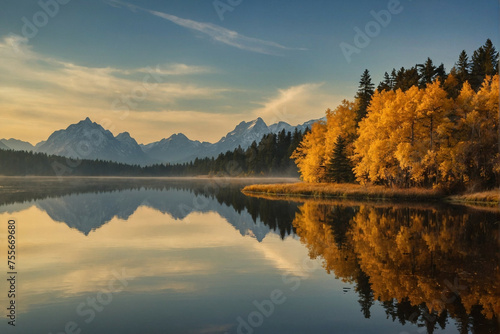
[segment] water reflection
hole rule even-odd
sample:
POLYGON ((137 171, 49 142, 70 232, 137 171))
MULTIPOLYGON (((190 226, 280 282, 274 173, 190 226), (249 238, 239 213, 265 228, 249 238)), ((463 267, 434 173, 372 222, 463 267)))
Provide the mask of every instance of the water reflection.
MULTIPOLYGON (((14 217, 18 223, 20 292, 18 311, 23 333, 61 333, 68 321, 75 321, 85 333, 214 333, 234 331, 237 317, 249 313, 254 299, 262 300, 269 297, 269 286, 278 286, 281 272, 296 270, 307 253, 293 237, 281 238, 292 232, 290 224, 298 204, 285 203, 270 206, 262 200, 249 199, 240 193, 241 185, 228 185, 219 189, 196 183, 188 187, 158 180, 157 183, 137 186, 118 182, 116 191, 108 184, 93 189, 65 190, 57 184, 48 184, 45 196, 38 197, 39 188, 16 186, 17 199, 0 207, 0 222, 14 217), (112 296, 112 301, 88 324, 88 312, 78 312, 78 306, 97 296, 106 289, 115 272, 123 271, 132 278, 123 292, 112 296), (278 215, 288 217, 288 226, 280 231, 278 215)), ((0 332, 10 333, 8 326, 1 323, 0 332)), ((5 231, 0 229, 0 240, 6 240, 5 231)), ((0 290, 6 291, 2 282, 0 290)))
POLYGON ((0 212, 11 211, 15 212, 34 205, 46 212, 54 221, 62 222, 86 235, 98 229, 116 217, 125 221, 139 208, 145 206, 169 215, 177 220, 182 220, 194 212, 217 212, 242 234, 253 236, 261 242, 270 231, 276 232, 283 238, 292 233, 291 223, 299 206, 292 202, 271 202, 261 199, 244 196, 241 192, 242 183, 233 181, 198 180, 194 179, 179 180, 161 179, 127 179, 107 180, 93 179, 85 180, 76 178, 67 182, 59 182, 55 180, 30 180, 19 178, 6 185, 0 195, 0 212))
POLYGON ((446 329, 449 317, 455 319, 460 333, 499 333, 498 317, 500 313, 499 216, 497 212, 479 211, 470 208, 445 206, 441 207, 376 205, 372 204, 320 203, 309 201, 302 205, 293 223, 302 242, 307 246, 311 258, 322 258, 326 270, 347 282, 355 283, 362 312, 366 318, 370 318, 370 310, 376 301, 380 301, 388 317, 403 324, 409 322, 426 328, 428 333, 433 333, 436 328, 446 329))
POLYGON ((189 326, 193 332, 214 333, 236 332, 235 318, 253 311, 252 301, 268 298, 271 290, 278 288, 288 291, 281 279, 281 273, 291 273, 303 282, 294 303, 291 294, 289 303, 269 322, 271 327, 261 329, 257 332, 280 333, 286 327, 287 333, 332 332, 332 328, 365 333, 390 332, 431 333, 436 332, 499 333, 498 316, 500 312, 499 225, 500 215, 497 210, 477 209, 447 205, 392 204, 307 200, 300 203, 248 197, 242 194, 240 182, 219 183, 215 181, 146 179, 136 180, 73 179, 65 182, 43 179, 10 179, 0 182, 0 217, 14 216, 19 218, 23 271, 21 313, 36 325, 39 317, 48 332, 60 328, 67 320, 75 317, 74 308, 87 295, 93 295, 108 283, 111 270, 125 269, 134 279, 107 316, 86 329, 93 333, 138 333, 148 329, 150 333, 186 333, 189 326), (322 262, 324 269, 308 275, 301 268, 304 257, 313 262, 322 262), (135 314, 137 308, 147 313, 138 322, 116 321, 135 314), (172 326, 166 329, 161 326, 167 322, 172 326), (330 311, 340 316, 325 316, 330 311), (188 309, 194 316, 186 316, 188 309), (334 280, 334 275, 345 283, 334 280))

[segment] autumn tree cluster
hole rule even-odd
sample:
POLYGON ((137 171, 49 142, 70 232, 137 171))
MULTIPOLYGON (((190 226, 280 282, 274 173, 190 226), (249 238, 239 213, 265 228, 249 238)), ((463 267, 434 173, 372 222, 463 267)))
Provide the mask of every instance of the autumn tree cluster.
POLYGON ((461 53, 455 67, 446 75, 443 64, 435 66, 430 58, 424 63, 408 69, 393 70, 390 76, 387 72, 376 90, 367 70, 363 73, 355 102, 344 101, 334 110, 326 110, 326 121, 314 124, 310 133, 306 135, 293 156, 299 168, 302 179, 307 182, 349 182, 355 179, 358 183, 370 183, 401 187, 420 186, 440 186, 452 189, 477 187, 486 188, 498 185, 500 180, 499 127, 499 94, 498 53, 489 39, 482 47, 475 51, 470 63, 465 50, 461 53))

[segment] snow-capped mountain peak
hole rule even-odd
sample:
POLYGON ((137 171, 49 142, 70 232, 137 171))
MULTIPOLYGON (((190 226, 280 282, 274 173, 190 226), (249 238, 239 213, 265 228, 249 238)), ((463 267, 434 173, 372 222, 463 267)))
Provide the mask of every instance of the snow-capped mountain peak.
POLYGON ((71 125, 68 128, 54 132, 43 144, 37 146, 36 151, 49 154, 59 155, 67 157, 83 159, 93 159, 108 160, 132 164, 147 164, 152 162, 142 150, 134 139, 127 133, 122 133, 116 137, 110 132, 97 123, 93 122, 87 117, 86 119, 71 125))

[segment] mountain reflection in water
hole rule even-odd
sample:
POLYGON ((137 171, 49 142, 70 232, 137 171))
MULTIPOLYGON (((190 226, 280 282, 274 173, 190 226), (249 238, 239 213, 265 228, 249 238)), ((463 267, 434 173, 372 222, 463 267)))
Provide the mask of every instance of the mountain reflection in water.
MULTIPOLYGON (((151 208, 180 220, 184 219, 193 212, 217 212, 244 235, 253 234, 260 242, 271 230, 284 237, 292 233, 291 222, 298 209, 298 204, 285 202, 275 203, 260 199, 244 196, 241 192, 241 183, 232 181, 200 181, 196 179, 179 180, 159 179, 132 179, 106 180, 92 179, 86 182, 81 179, 76 179, 69 183, 50 182, 18 190, 19 184, 8 185, 17 190, 13 193, 0 194, 0 204, 18 204, 23 202, 22 209, 35 205, 46 212, 55 221, 66 223, 70 228, 75 228, 86 235, 102 226, 116 217, 126 221, 139 207, 144 206, 151 208)), ((14 206, 7 206, 2 210, 6 210, 14 206)), ((20 182, 27 182, 19 178, 20 182)))

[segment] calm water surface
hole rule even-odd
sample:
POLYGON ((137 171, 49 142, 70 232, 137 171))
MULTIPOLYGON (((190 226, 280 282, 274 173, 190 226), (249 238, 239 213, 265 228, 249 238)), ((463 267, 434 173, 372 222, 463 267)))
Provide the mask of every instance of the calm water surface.
MULTIPOLYGON (((73 179, 69 180, 0 178, 1 273, 7 277, 7 221, 15 218, 17 229, 17 264, 16 328, 10 327, 4 314, 0 329, 2 333, 269 333, 498 333, 500 305, 499 231, 500 214, 496 208, 476 209, 452 205, 369 203, 338 201, 277 201, 247 197, 239 192, 244 183, 209 180, 167 180, 73 179)), ((4 277, 0 286, 1 306, 6 315, 8 285, 4 277)))

